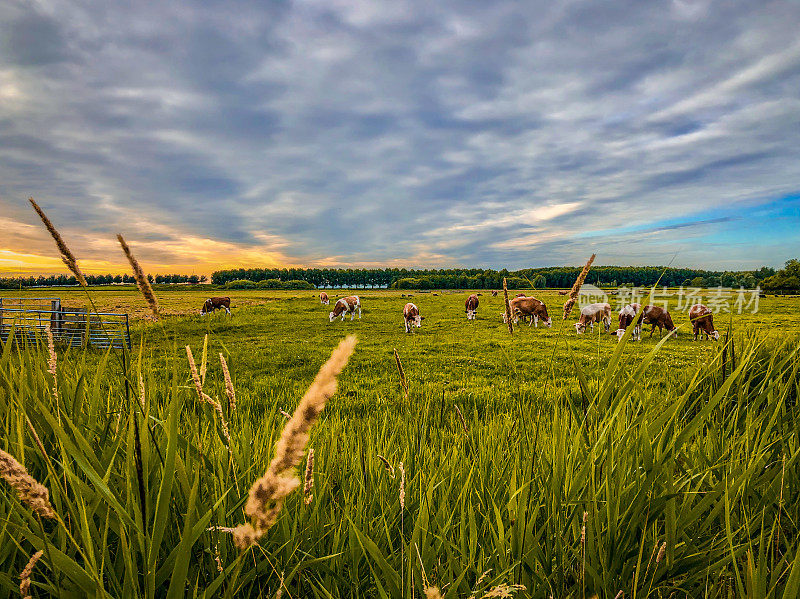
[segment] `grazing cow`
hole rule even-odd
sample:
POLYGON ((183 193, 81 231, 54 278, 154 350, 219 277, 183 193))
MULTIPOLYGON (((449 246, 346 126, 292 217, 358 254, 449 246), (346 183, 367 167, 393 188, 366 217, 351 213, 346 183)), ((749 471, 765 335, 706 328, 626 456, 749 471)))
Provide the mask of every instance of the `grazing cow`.
POLYGON ((213 312, 218 309, 224 309, 228 315, 231 315, 230 308, 230 297, 212 297, 205 300, 201 310, 201 315, 204 315, 213 312))
POLYGON ((651 338, 657 326, 661 334, 665 328, 671 334, 677 337, 677 329, 674 324, 669 313, 666 309, 657 306, 647 305, 643 310, 643 323, 652 325, 650 336, 651 338))
MULTIPOLYGON (((535 297, 517 296, 509 302, 510 309, 513 321, 515 325, 521 315, 524 320, 525 316, 530 317, 529 327, 533 323, 538 329, 538 323, 540 319, 546 327, 552 327, 552 321, 548 314, 546 305, 535 297)), ((503 319, 506 323, 506 316, 503 312, 503 319)))
POLYGON ((479 302, 478 298, 476 294, 471 294, 467 299, 465 303, 465 310, 467 315, 467 319, 471 320, 475 319, 479 302))
POLYGON ((644 314, 640 313, 641 305, 637 303, 633 303, 623 307, 619 313, 619 328, 614 332, 620 342, 627 328, 633 321, 637 313, 639 313, 637 323, 633 329, 632 334, 632 340, 641 340, 641 326, 644 314))
POLYGON ((421 327, 421 321, 424 317, 420 317, 419 310, 415 304, 409 302, 405 304, 403 311, 404 320, 406 333, 410 332, 412 326, 421 327))
POLYGON ((326 305, 330 304, 329 303, 329 298, 326 292, 321 292, 319 296, 321 304, 326 305))
POLYGON ((579 321, 575 324, 576 332, 580 334, 584 333, 587 326, 587 324, 593 332, 594 322, 602 322, 606 332, 609 330, 611 321, 611 306, 607 303, 593 303, 582 308, 580 312, 579 321))
POLYGON ((693 327, 694 340, 698 340, 698 333, 705 334, 706 339, 712 337, 715 341, 719 339, 719 332, 714 328, 713 319, 713 314, 709 308, 702 304, 695 304, 690 308, 689 317, 693 327))
POLYGON ((492 290, 491 293, 492 296, 495 297, 498 295, 498 294, 497 290, 492 290))
POLYGON ((361 306, 359 296, 348 296, 343 298, 338 299, 334 306, 333 311, 329 313, 329 321, 332 322, 337 317, 341 316, 341 320, 344 321, 345 315, 349 313, 351 317, 351 321, 354 319, 355 311, 358 310, 359 320, 361 317, 361 306))

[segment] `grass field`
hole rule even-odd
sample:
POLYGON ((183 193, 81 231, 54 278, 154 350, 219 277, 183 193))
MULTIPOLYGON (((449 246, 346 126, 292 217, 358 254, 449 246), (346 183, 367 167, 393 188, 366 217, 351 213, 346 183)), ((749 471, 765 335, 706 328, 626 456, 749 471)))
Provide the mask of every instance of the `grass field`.
MULTIPOLYGON (((412 597, 435 585, 448 597, 480 596, 499 585, 523 584, 520 596, 543 597, 696 597, 799 597, 800 447, 797 413, 800 324, 797 298, 763 298, 757 314, 719 315, 715 325, 730 342, 692 342, 686 313, 672 313, 680 332, 677 339, 648 338, 622 344, 596 326, 594 334, 576 335, 571 320, 561 321, 562 297, 551 290, 535 294, 549 306, 553 328, 518 326, 512 337, 500 317, 502 298, 483 292, 477 320, 467 322, 463 306, 467 293, 411 293, 425 320, 411 335, 403 333, 401 291, 361 290, 363 319, 328 322, 328 310, 311 291, 216 291, 232 298, 234 316, 198 316, 208 290, 185 287, 155 290, 165 317, 152 323, 136 289, 113 287, 91 290, 97 309, 133 313, 133 349, 129 356, 92 350, 58 350, 56 400, 45 349, 6 346, 0 359, 0 444, 49 489, 57 521, 36 519, 4 486, 0 504, 0 597, 18 593, 16 576, 35 549, 46 551, 33 573, 33 595, 157 597, 281 595, 285 597, 412 597), (257 548, 239 553, 226 533, 212 528, 240 525, 249 486, 265 471, 283 424, 336 344, 350 332, 360 341, 310 439, 315 452, 314 498, 307 506, 296 492, 257 548), (190 345, 198 362, 206 354, 205 392, 222 400, 231 433, 230 454, 215 410, 198 401, 189 374, 184 346, 190 345), (236 411, 227 406, 218 353, 228 360, 238 401, 236 411), (397 349, 410 390, 406 398, 394 356, 397 349), (405 466, 405 502, 401 509, 399 462, 405 466), (140 373, 145 390, 144 409, 137 407, 140 373), (394 466, 393 477, 378 455, 394 466)), ((86 303, 81 289, 25 291, 22 295, 59 296, 68 306, 86 303)))

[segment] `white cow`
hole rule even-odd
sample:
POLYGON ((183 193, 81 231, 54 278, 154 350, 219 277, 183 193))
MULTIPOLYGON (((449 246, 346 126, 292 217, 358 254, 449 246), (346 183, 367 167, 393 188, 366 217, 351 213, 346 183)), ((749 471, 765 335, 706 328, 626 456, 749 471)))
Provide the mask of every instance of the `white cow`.
POLYGON ((611 321, 611 306, 607 303, 594 303, 586 306, 581 309, 579 320, 575 325, 577 334, 584 334, 587 324, 593 332, 594 322, 603 322, 606 333, 609 330, 611 321))
POLYGON ((334 306, 333 311, 329 313, 329 321, 332 322, 336 317, 341 316, 341 320, 344 320, 345 315, 349 313, 351 317, 351 322, 354 318, 356 308, 358 311, 359 320, 361 317, 361 306, 359 296, 348 296, 343 298, 338 299, 334 306))
POLYGON ((406 333, 410 332, 412 326, 421 327, 421 320, 424 318, 420 316, 419 310, 415 304, 409 302, 405 304, 403 314, 406 333))

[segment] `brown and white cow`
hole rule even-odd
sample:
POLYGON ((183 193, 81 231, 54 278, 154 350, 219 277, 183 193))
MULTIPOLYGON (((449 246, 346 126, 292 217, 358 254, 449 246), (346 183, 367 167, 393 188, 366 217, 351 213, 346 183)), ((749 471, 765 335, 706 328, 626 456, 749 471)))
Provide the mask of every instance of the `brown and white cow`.
POLYGON ((615 332, 619 342, 620 341, 629 325, 632 323, 638 312, 639 314, 637 322, 632 331, 632 340, 641 340, 641 327, 644 315, 640 311, 641 305, 637 303, 633 303, 625 306, 619 311, 619 327, 615 332))
POLYGON ((420 316, 419 310, 415 304, 409 302, 405 304, 403 311, 405 330, 406 333, 410 332, 412 326, 421 327, 421 321, 424 317, 420 316))
POLYGON ((201 310, 201 315, 204 315, 213 312, 218 309, 224 309, 228 315, 231 315, 230 308, 230 297, 212 297, 205 300, 201 310))
POLYGON ((580 312, 579 321, 575 324, 576 332, 580 334, 584 333, 588 325, 593 332, 594 323, 602 322, 606 331, 609 331, 611 320, 611 306, 607 303, 593 303, 582 308, 580 312))
POLYGON ((719 339, 719 332, 714 328, 713 319, 713 314, 709 308, 702 304, 695 304, 690 309, 689 314, 689 318, 693 326, 694 341, 698 340, 698 333, 705 334, 706 339, 712 337, 715 341, 719 339))
POLYGON ((319 296, 321 304, 326 305, 330 304, 329 303, 329 298, 326 292, 321 292, 319 296))
MULTIPOLYGON (((546 305, 541 301, 534 297, 523 296, 516 297, 509 301, 509 305, 514 324, 521 318, 530 317, 529 327, 533 324, 537 327, 540 319, 546 327, 552 327, 552 321, 548 313, 546 305)), ((503 321, 506 322, 506 315, 503 311, 503 321)))
POLYGON ((467 319, 471 320, 475 319, 479 302, 478 298, 476 294, 471 294, 467 299, 465 303, 465 310, 467 315, 467 319))
POLYGON ((677 336, 677 329, 674 324, 668 311, 660 306, 646 305, 643 310, 643 323, 652 325, 650 336, 651 338, 657 326, 661 334, 665 328, 671 335, 677 336))
POLYGON ((359 320, 361 317, 361 306, 359 296, 347 296, 337 300, 334 306, 333 311, 329 313, 329 321, 332 322, 337 317, 341 316, 341 320, 344 321, 345 315, 349 313, 351 317, 351 321, 354 319, 355 311, 358 310, 359 320))

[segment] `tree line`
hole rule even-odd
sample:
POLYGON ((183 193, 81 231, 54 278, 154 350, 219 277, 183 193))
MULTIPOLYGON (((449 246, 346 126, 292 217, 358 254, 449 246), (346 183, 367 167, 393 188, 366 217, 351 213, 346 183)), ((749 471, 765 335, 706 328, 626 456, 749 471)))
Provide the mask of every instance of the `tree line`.
POLYGON ((763 281, 762 287, 766 290, 800 290, 800 260, 796 259, 790 259, 785 264, 785 268, 770 276, 763 281))
MULTIPOLYGON (((11 289, 17 289, 21 287, 70 286, 79 284, 73 275, 57 275, 18 277, 10 277, 0 278, 0 288, 11 289)), ((167 275, 148 275, 149 282, 156 284, 194 284, 205 283, 209 280, 206 275, 165 274, 167 275)), ((88 285, 135 284, 133 276, 126 274, 104 274, 99 275, 85 275, 88 285)))
MULTIPOLYGON (((315 268, 232 269, 216 271, 211 275, 211 282, 218 285, 245 280, 256 282, 271 280, 290 281, 302 280, 320 288, 367 288, 386 287, 402 289, 500 289, 504 277, 508 279, 508 285, 513 288, 564 288, 571 287, 582 267, 548 267, 522 269, 516 271, 485 269, 416 269, 394 268, 353 269, 315 268)), ((699 269, 652 267, 596 266, 590 272, 586 282, 603 287, 614 286, 649 286, 653 285, 711 287, 717 286, 754 288, 767 278, 776 275, 775 269, 768 267, 744 271, 714 271, 699 269)))
MULTIPOLYGON (((231 269, 215 271, 209 280, 212 284, 229 288, 251 288, 246 282, 253 282, 253 288, 303 288, 302 281, 316 288, 377 288, 416 289, 499 289, 505 277, 510 288, 569 288, 574 282, 582 267, 546 267, 521 269, 517 271, 470 268, 428 269, 385 268, 358 269, 314 268, 269 268, 231 269)), ((602 287, 664 285, 668 286, 753 288, 760 286, 766 290, 800 290, 800 260, 793 259, 786 262, 785 268, 778 271, 770 267, 741 271, 716 271, 699 269, 627 266, 596 266, 591 269, 586 282, 602 287)), ((78 285, 74 275, 56 275, 0 278, 0 288, 11 289, 23 287, 78 285)), ((166 274, 162 275, 148 275, 150 282, 156 284, 196 284, 209 282, 206 275, 166 274)), ((131 284, 135 282, 132 276, 127 274, 86 275, 89 285, 131 284)))

